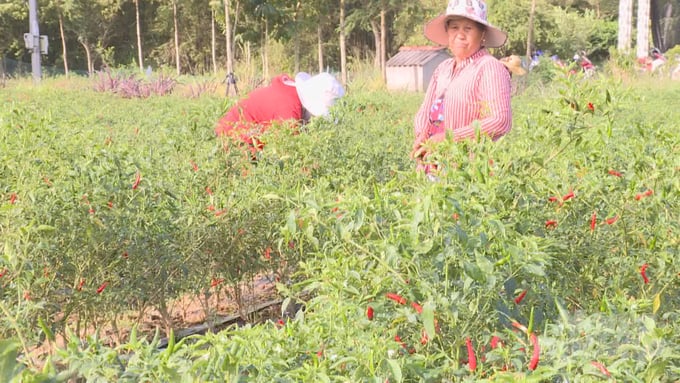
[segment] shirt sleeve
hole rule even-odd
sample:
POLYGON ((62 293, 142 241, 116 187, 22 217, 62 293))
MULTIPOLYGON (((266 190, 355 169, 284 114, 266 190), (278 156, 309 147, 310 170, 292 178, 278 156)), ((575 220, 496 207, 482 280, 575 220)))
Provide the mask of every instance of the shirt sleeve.
POLYGON ((450 60, 446 60, 438 66, 435 70, 425 93, 424 99, 414 119, 414 131, 416 138, 422 134, 427 130, 429 122, 429 113, 434 101, 437 97, 436 93, 437 85, 442 69, 446 64, 450 65, 451 64, 450 60))
MULTIPOLYGON (((512 121, 511 98, 511 89, 510 76, 508 70, 501 62, 491 61, 480 70, 480 78, 478 88, 478 99, 480 110, 479 126, 482 135, 486 135, 496 140, 507 133, 511 128, 512 121)), ((474 123, 467 126, 454 130, 454 140, 458 140, 475 137, 477 124, 474 123)))

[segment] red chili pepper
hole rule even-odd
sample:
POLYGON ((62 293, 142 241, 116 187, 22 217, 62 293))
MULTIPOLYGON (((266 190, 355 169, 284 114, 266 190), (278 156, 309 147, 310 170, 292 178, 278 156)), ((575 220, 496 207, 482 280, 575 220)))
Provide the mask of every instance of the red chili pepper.
POLYGON ((547 220, 545 223, 545 227, 548 228, 553 228, 557 227, 558 224, 556 220, 547 220))
POLYGON ((81 291, 83 286, 84 286, 85 280, 86 279, 81 279, 76 289, 77 291, 81 291))
POLYGON ((124 259, 128 259, 128 252, 126 251, 124 252, 123 252, 122 256, 124 259))
POLYGON ((608 377, 611 377, 611 374, 603 364, 596 361, 592 361, 591 364, 595 367, 603 374, 608 377))
POLYGON ((477 362, 472 343, 471 339, 468 336, 466 339, 466 343, 468 355, 468 364, 470 371, 475 371, 477 367, 477 362))
POLYGON ((563 196, 562 199, 563 201, 567 201, 575 197, 575 195, 573 191, 570 191, 570 192, 563 196))
POLYGON ((498 336, 494 336, 491 338, 490 345, 492 349, 496 349, 498 347, 502 347, 502 343, 499 337, 498 336))
POLYGON ((194 171, 197 172, 199 169, 198 165, 192 160, 191 159, 190 163, 194 171))
POLYGON ((113 203, 112 201, 108 201, 107 205, 111 210, 113 207, 113 203))
POLYGON ((514 300, 514 301, 516 304, 520 304, 525 297, 527 293, 527 290, 523 290, 514 300))
POLYGON ((14 205, 17 199, 17 195, 16 193, 12 193, 10 196, 10 204, 14 205))
POLYGON ((136 174, 135 180, 132 186, 133 191, 134 190, 137 189, 138 186, 141 181, 141 173, 138 171, 136 174))
POLYGON ((549 201, 552 202, 556 202, 560 201, 560 198, 556 196, 551 196, 550 198, 549 196, 549 201))
POLYGON ((5 268, 1 271, 0 272, 0 278, 7 274, 8 272, 8 270, 9 269, 5 268))
POLYGON ((597 215, 595 211, 594 211, 591 217, 590 227, 591 231, 591 233, 595 229, 597 221, 597 215))
POLYGON ((209 205, 207 208, 208 211, 215 211, 215 206, 213 205, 209 205))
POLYGON ((282 320, 284 319, 279 319, 276 323, 278 327, 283 327, 285 324, 286 323, 282 320))
POLYGON ((264 258, 268 260, 271 259, 271 247, 267 247, 265 250, 264 254, 264 258))
POLYGON ((105 282, 101 284, 96 291, 97 295, 98 294, 102 293, 107 286, 108 284, 108 282, 105 282))
POLYGON ((219 285, 224 282, 224 279, 222 278, 219 279, 215 277, 213 277, 211 281, 211 287, 215 287, 219 285))
POLYGON ((215 217, 219 217, 227 212, 227 209, 223 209, 218 211, 217 211, 214 213, 215 217))
POLYGON ((516 328, 526 333, 527 332, 527 328, 519 323, 514 321, 510 323, 512 324, 511 325, 516 328))
POLYGON ((206 186, 205 190, 208 195, 213 195, 213 193, 210 187, 211 186, 206 186))
POLYGON ((421 333, 421 338, 420 343, 423 345, 427 344, 429 340, 429 338, 424 328, 421 333))
POLYGON ((412 302, 411 305, 416 311, 418 314, 422 314, 422 312, 423 310, 421 305, 415 302, 412 302))
POLYGON ((649 189, 645 191, 646 192, 636 194, 635 198, 636 200, 640 200, 645 197, 648 197, 654 194, 654 191, 651 189, 649 189))
POLYGON ((591 110, 589 111, 594 112, 595 108, 593 104, 589 102, 587 105, 588 110, 591 110))
POLYGON ((611 168, 608 172, 608 174, 616 177, 622 177, 622 174, 619 172, 612 169, 611 168))
POLYGON ((645 265, 644 263, 640 268, 640 274, 643 279, 645 285, 649 283, 649 279, 647 275, 646 276, 646 271, 649 266, 646 262, 645 265))
POLYGON ((533 352, 532 357, 529 364, 529 369, 533 371, 537 368, 539 362, 540 352, 540 348, 537 336, 536 337, 535 333, 531 333, 530 338, 531 343, 533 346, 533 352))
POLYGON ((90 207, 88 212, 90 213, 88 214, 94 214, 95 212, 94 208, 90 207))
POLYGON ((368 306, 366 310, 366 315, 368 319, 369 320, 373 320, 374 316, 374 309, 370 306, 368 306))
POLYGON ((405 305, 407 302, 407 300, 403 297, 395 293, 387 293, 386 296, 387 298, 392 300, 402 305, 405 305))
POLYGON ((611 218, 606 219, 605 222, 607 225, 611 225, 615 223, 619 218, 618 215, 611 218))
POLYGON ((29 291, 25 291, 23 296, 25 300, 29 301, 31 300, 31 296, 29 291))

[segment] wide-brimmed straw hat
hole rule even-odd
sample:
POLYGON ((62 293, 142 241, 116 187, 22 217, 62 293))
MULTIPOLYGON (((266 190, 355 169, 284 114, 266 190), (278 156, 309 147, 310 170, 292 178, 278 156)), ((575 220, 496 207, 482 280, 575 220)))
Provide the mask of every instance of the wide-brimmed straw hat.
POLYGON ((491 24, 487 20, 487 6, 485 2, 481 0, 450 0, 445 13, 436 17, 426 24, 424 31, 426 37, 437 44, 447 46, 448 44, 448 35, 446 25, 448 20, 457 17, 464 17, 485 26, 485 37, 482 43, 483 46, 493 48, 502 46, 507 39, 507 34, 491 24))
POLYGON ((522 62, 520 57, 516 55, 510 55, 499 60, 508 68, 508 69, 513 75, 522 76, 528 72, 522 67, 522 62))
POLYGON ((311 76, 307 73, 301 72, 295 76, 295 84, 299 98, 303 106, 314 116, 318 116, 327 115, 331 106, 334 104, 337 99, 343 96, 345 92, 343 87, 337 79, 332 75, 326 72, 311 76))

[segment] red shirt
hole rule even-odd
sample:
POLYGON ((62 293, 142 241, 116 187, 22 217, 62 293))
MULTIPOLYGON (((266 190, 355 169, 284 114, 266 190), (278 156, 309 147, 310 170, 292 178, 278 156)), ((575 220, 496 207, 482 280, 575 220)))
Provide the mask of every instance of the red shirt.
POLYGON ((285 84, 284 81, 294 83, 293 79, 284 74, 273 78, 269 86, 257 89, 251 92, 245 99, 241 100, 235 105, 220 119, 215 128, 215 134, 220 135, 228 135, 234 138, 238 138, 247 143, 252 143, 254 138, 265 131, 274 122, 290 121, 293 125, 302 120, 302 105, 295 86, 285 84))

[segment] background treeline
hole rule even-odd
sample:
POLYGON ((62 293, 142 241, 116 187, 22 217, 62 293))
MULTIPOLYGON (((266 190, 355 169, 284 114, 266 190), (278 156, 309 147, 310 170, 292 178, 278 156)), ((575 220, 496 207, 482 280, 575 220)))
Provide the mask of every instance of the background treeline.
MULTIPOLYGON (((106 66, 161 67, 171 68, 179 74, 198 74, 236 69, 237 64, 268 78, 270 71, 325 70, 338 71, 359 62, 372 62, 379 67, 404 44, 427 44, 421 32, 425 21, 443 10, 447 2, 443 0, 189 0, 38 0, 40 34, 49 36, 49 54, 43 57, 43 66, 61 73, 71 71, 86 73, 106 66)), ((570 58, 576 51, 585 50, 595 60, 606 58, 609 47, 616 45, 619 1, 615 0, 535 0, 535 16, 530 24, 532 0, 489 0, 490 20, 509 33, 509 43, 496 54, 527 54, 529 25, 534 24, 529 51, 536 49, 570 58)), ((28 2, 24 0, 3 0, 0 4, 0 56, 6 61, 30 62, 30 53, 24 48, 23 33, 28 32, 28 2)), ((666 6, 674 1, 652 1, 652 8, 666 6)))

